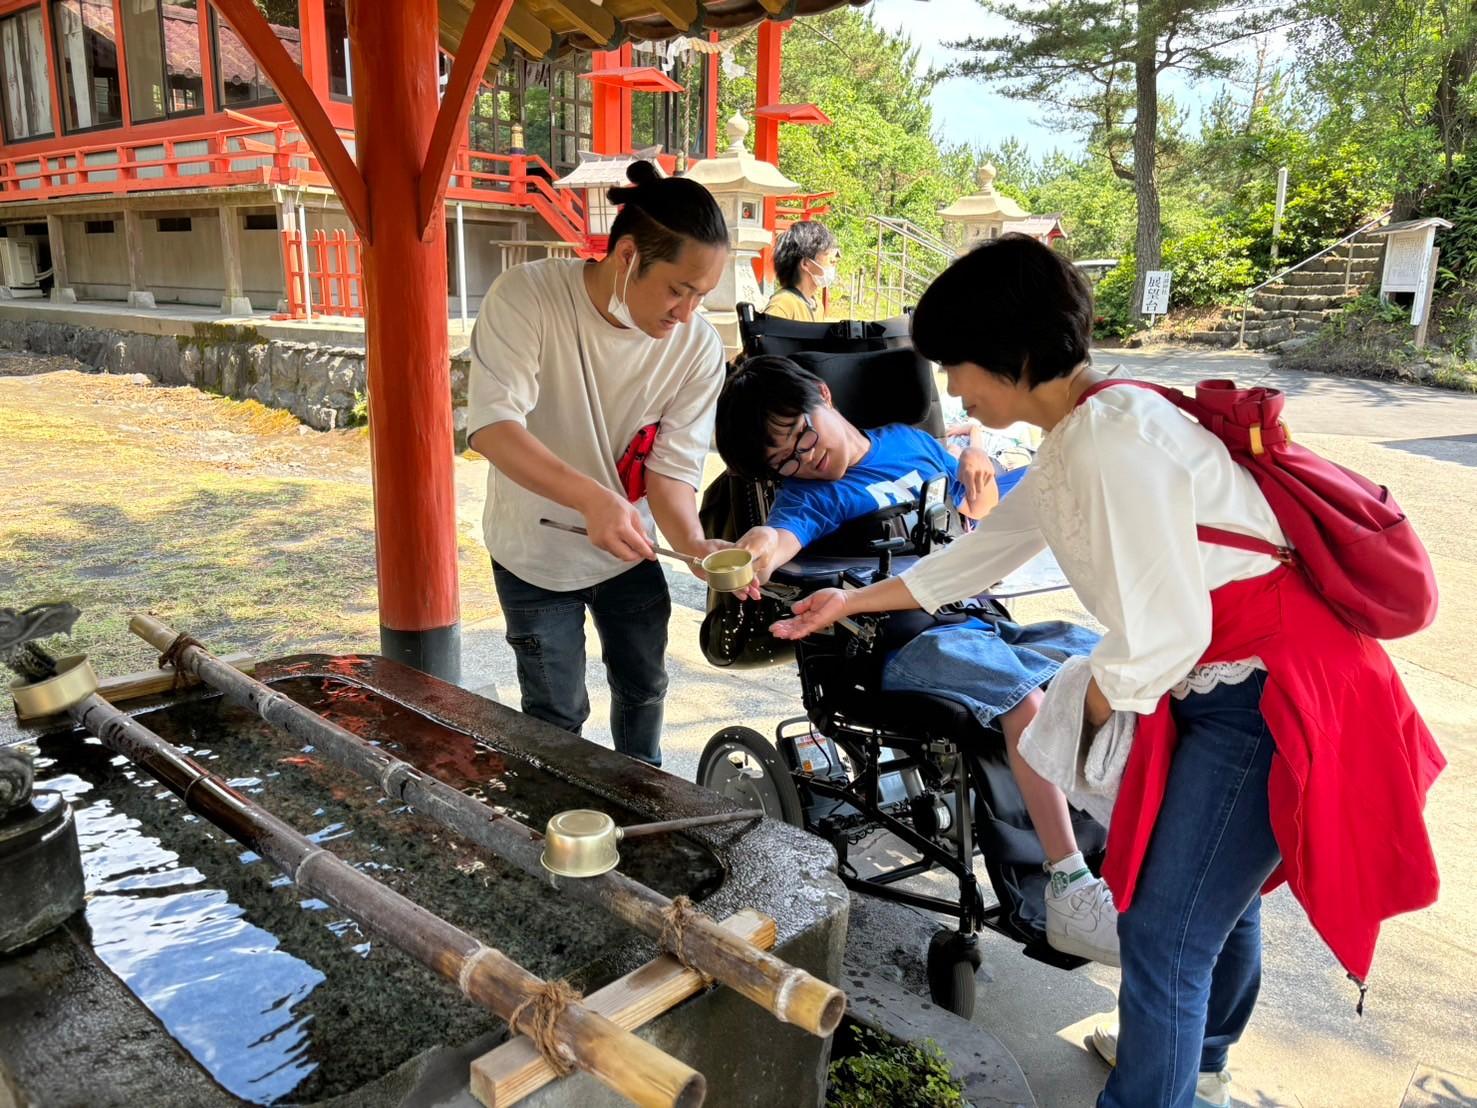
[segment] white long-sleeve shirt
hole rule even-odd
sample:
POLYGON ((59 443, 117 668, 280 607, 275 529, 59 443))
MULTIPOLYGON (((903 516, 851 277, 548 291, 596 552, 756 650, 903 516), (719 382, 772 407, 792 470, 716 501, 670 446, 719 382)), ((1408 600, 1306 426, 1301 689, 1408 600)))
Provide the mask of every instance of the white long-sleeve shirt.
MULTIPOLYGON (((483 302, 471 337, 467 411, 467 435, 499 421, 518 422, 562 461, 610 489, 623 490, 616 463, 640 428, 659 421, 661 427, 645 465, 649 471, 699 487, 714 420, 716 400, 724 379, 723 343, 710 323, 696 314, 663 340, 611 324, 596 309, 585 287, 582 261, 557 259, 517 265, 498 277, 483 302)), ((580 515, 521 486, 491 466, 483 520, 485 543, 495 562, 527 582, 552 591, 572 591, 608 580, 631 567, 580 537, 538 525, 540 517, 579 525, 580 515)), ((650 534, 654 529, 646 500, 638 504, 650 534)))
POLYGON ((971 533, 915 564, 902 578, 919 605, 928 611, 977 594, 1049 546, 1084 606, 1108 629, 1090 659, 1092 673, 1113 709, 1146 713, 1190 672, 1209 644, 1211 635, 1210 591, 1226 583, 1266 574, 1278 566, 1272 557, 1197 541, 1197 523, 1287 544, 1284 535, 1263 495, 1218 439, 1150 390, 1124 385, 1100 391, 1045 435, 1030 473, 971 533))

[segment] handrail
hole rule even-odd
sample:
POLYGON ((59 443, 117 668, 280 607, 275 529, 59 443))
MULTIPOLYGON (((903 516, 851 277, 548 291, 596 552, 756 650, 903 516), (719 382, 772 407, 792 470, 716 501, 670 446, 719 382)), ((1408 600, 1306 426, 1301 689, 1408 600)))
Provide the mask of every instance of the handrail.
MULTIPOLYGON (((1242 301, 1240 323, 1237 346, 1244 347, 1246 322, 1251 299, 1260 290, 1279 281, 1283 278, 1389 219, 1394 209, 1388 209, 1381 214, 1327 247, 1268 278, 1259 284, 1243 291, 1240 295, 1242 301)), ((1344 286, 1347 291, 1349 283, 1349 273, 1352 263, 1352 254, 1346 269, 1344 286)))
POLYGON ((948 260, 952 261, 956 253, 949 244, 907 220, 897 217, 888 217, 873 214, 868 216, 868 220, 942 255, 948 260))

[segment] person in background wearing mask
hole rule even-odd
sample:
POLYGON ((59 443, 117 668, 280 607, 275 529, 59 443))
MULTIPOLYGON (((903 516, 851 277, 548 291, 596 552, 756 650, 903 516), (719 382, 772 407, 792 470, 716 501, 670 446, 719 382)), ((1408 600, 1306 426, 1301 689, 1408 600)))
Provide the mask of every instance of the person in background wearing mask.
POLYGON ((611 189, 608 198, 619 207, 602 260, 548 259, 511 267, 498 278, 484 299, 471 338, 467 417, 470 446, 491 461, 483 529, 519 678, 523 712, 578 734, 590 711, 585 679, 585 613, 593 613, 611 693, 611 730, 616 750, 659 766, 670 596, 652 547, 653 521, 677 551, 699 557, 732 544, 704 538, 696 500, 725 369, 721 339, 697 308, 720 281, 730 246, 725 220, 711 194, 694 181, 662 177, 650 162, 635 162, 626 170, 633 187, 611 189), (589 540, 540 525, 542 519, 585 527, 589 540))
POLYGON ((835 284, 840 251, 834 236, 822 224, 804 220, 793 225, 777 242, 774 255, 776 278, 780 287, 763 310, 767 315, 806 322, 819 322, 824 314, 819 303, 819 293, 835 284))

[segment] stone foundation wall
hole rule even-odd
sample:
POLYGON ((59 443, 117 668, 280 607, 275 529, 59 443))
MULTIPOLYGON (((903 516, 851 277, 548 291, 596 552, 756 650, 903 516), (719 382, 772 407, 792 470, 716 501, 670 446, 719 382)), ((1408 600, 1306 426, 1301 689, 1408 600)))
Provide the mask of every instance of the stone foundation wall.
MULTIPOLYGON (((203 323, 193 325, 189 333, 156 335, 33 319, 0 318, 0 348, 68 356, 101 373, 141 373, 165 386, 189 386, 239 400, 253 399, 267 406, 288 411, 309 426, 323 431, 352 425, 355 421, 354 408, 366 394, 364 349, 321 345, 265 338, 254 328, 203 323)), ((455 448, 465 447, 465 397, 468 363, 465 355, 451 359, 451 379, 455 448)))

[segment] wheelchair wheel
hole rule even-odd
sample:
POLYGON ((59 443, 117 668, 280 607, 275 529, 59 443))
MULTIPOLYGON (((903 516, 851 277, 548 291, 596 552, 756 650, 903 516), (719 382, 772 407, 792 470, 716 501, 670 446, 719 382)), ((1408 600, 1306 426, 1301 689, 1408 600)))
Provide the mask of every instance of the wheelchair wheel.
POLYGON ((967 1020, 972 1018, 976 997, 976 975, 981 959, 976 938, 953 930, 945 929, 935 933, 929 944, 926 969, 931 999, 941 1007, 967 1020))
POLYGON ((760 807, 768 817, 782 820, 798 827, 804 827, 804 813, 799 793, 792 776, 773 744, 757 731, 746 727, 734 726, 721 730, 709 740, 701 755, 696 776, 697 782, 746 807, 760 807))

